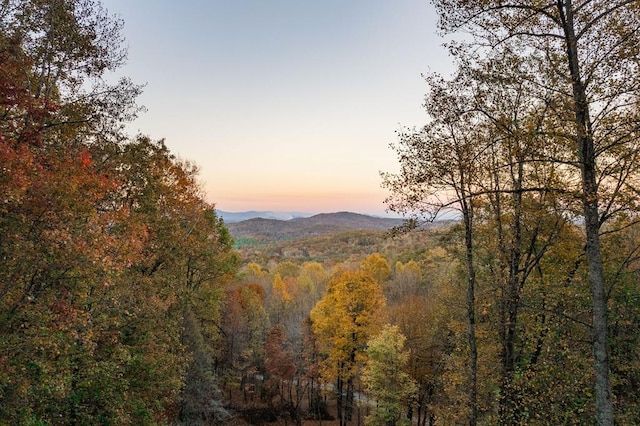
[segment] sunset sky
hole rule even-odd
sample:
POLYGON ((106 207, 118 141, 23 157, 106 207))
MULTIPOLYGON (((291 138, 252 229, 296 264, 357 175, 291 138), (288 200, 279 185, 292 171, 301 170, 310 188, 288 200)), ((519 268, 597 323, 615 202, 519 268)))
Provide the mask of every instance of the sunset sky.
POLYGON ((380 171, 397 171, 397 160, 389 145, 396 140, 395 132, 402 127, 422 126, 426 120, 421 106, 427 88, 420 73, 431 71, 450 73, 451 61, 436 34, 436 14, 427 0, 102 0, 105 7, 125 20, 124 34, 129 50, 128 64, 118 73, 146 86, 139 102, 149 110, 130 126, 131 133, 141 132, 155 139, 164 138, 173 153, 200 166, 201 178, 208 200, 224 211, 267 210, 317 213, 349 210, 369 214, 384 214, 386 191, 380 188, 380 171))

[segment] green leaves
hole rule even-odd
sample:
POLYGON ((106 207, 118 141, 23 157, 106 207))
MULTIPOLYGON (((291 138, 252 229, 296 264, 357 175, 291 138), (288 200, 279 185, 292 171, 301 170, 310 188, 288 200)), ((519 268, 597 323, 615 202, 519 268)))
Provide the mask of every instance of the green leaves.
MULTIPOLYGON (((101 79, 105 71, 121 64, 124 57, 119 33, 122 22, 110 18, 94 0, 9 0, 0 9, 0 193, 0 424, 141 424, 173 422, 193 348, 183 345, 184 309, 194 312, 210 345, 217 344, 215 327, 226 284, 239 265, 229 234, 212 205, 206 202, 196 181, 197 167, 175 159, 164 144, 141 136, 124 144, 121 124, 135 115, 134 99, 140 89, 126 80, 111 87, 101 79)), ((215 355, 211 349, 206 351, 209 358, 215 355)))
MULTIPOLYGON (((401 333, 398 327, 387 324, 378 335, 369 340, 367 347, 368 360, 362 374, 362 380, 367 391, 368 396, 376 402, 374 413, 366 419, 366 424, 385 426, 391 424, 395 425, 400 424, 406 407, 411 405, 411 400, 416 396, 417 386, 406 370, 410 354, 404 348, 405 337, 401 333)), ((405 418, 405 422, 411 422, 405 418)))

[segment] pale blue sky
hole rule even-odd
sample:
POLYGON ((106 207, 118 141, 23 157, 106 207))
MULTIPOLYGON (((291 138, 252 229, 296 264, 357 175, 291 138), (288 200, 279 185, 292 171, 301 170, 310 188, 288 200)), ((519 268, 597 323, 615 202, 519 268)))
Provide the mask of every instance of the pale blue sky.
POLYGON ((380 188, 379 171, 396 171, 397 163, 394 152, 388 147, 400 126, 420 126, 426 121, 421 105, 427 88, 420 74, 427 71, 450 72, 452 64, 435 32, 437 18, 428 0, 251 0, 103 0, 104 7, 123 18, 130 60, 120 73, 147 85, 139 101, 149 109, 131 127, 131 131, 166 139, 168 147, 182 158, 195 161, 200 167, 202 182, 208 199, 226 211, 257 210, 328 212, 345 210, 374 214, 383 214, 386 192, 380 188))

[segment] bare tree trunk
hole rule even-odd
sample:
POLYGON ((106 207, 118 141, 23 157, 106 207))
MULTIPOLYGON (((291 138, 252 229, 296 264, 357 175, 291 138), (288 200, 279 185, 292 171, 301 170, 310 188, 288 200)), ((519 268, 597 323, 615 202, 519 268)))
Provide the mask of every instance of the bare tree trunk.
POLYGON ((520 272, 522 256, 522 208, 524 165, 524 159, 521 152, 514 158, 509 158, 509 163, 511 170, 511 203, 507 210, 512 213, 512 219, 508 220, 510 229, 508 240, 504 237, 502 216, 506 213, 502 210, 501 193, 498 174, 494 175, 494 183, 496 192, 494 206, 496 221, 498 225, 498 242, 502 256, 501 263, 501 280, 507 281, 502 284, 501 333, 501 351, 502 373, 500 389, 499 420, 500 424, 519 424, 521 413, 519 401, 520 396, 514 383, 516 367, 516 343, 518 339, 518 325, 520 305, 520 291, 522 283, 520 277, 520 272))
POLYGON ((577 133, 576 142, 582 178, 582 191, 586 238, 586 251, 592 295, 593 313, 593 347, 596 381, 595 388, 597 425, 613 425, 613 409, 611 393, 609 360, 607 343, 608 325, 604 277, 599 234, 600 230, 600 221, 598 203, 598 191, 594 141, 585 86, 580 73, 577 43, 573 18, 573 8, 571 0, 558 1, 558 7, 564 30, 567 56, 572 82, 575 122, 577 133))
POLYGON ((477 354, 475 308, 475 285, 476 281, 475 272, 475 268, 473 260, 473 214, 469 201, 463 198, 463 216, 465 231, 466 260, 468 275, 466 304, 467 302, 468 332, 468 336, 470 355, 469 379, 470 383, 469 396, 469 406, 471 411, 469 421, 470 426, 475 426, 477 422, 477 354))
POLYGON ((339 372, 337 380, 337 399, 336 403, 337 407, 337 415, 339 419, 340 426, 345 426, 344 416, 343 397, 343 381, 341 372, 339 372))
POLYGON ((345 417, 347 422, 351 421, 353 417, 354 393, 354 382, 351 376, 347 381, 346 408, 345 406, 346 415, 345 417))

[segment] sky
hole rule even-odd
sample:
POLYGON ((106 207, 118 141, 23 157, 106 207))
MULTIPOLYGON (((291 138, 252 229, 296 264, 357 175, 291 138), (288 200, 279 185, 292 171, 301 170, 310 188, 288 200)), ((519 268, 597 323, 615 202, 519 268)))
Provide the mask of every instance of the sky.
POLYGON ((117 72, 146 87, 138 102, 148 110, 129 126, 129 131, 165 139, 167 145, 179 158, 197 163, 207 200, 223 211, 280 211, 313 213, 347 211, 378 215, 385 215, 387 190, 381 188, 380 172, 395 172, 399 169, 395 153, 388 145, 396 141, 396 132, 403 127, 420 127, 427 122, 422 106, 427 87, 421 74, 428 72, 451 73, 451 61, 436 31, 437 17, 429 0, 102 0, 104 8, 125 20, 123 32, 128 48, 128 63, 117 72))

